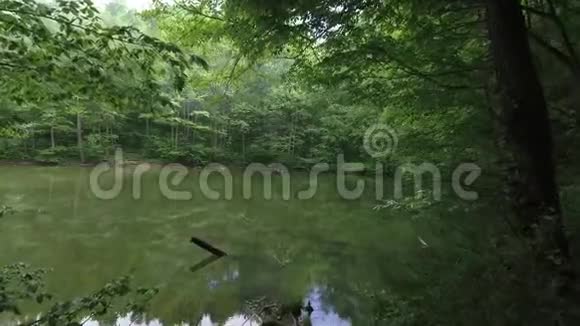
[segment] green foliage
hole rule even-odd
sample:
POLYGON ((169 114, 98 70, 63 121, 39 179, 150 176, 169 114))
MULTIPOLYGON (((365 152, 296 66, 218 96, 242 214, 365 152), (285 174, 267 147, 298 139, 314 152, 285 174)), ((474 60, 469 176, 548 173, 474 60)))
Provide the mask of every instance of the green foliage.
MULTIPOLYGON (((101 14, 90 0, 77 1, 63 0, 48 4, 31 0, 4 0, 0 5, 0 159, 37 161, 55 163, 79 159, 94 162, 109 158, 118 146, 149 159, 195 165, 217 162, 238 164, 281 162, 297 168, 320 162, 334 163, 338 154, 344 154, 347 160, 369 163, 373 160, 362 146, 366 130, 377 123, 386 124, 396 130, 400 145, 393 157, 383 160, 389 173, 402 163, 432 162, 446 172, 463 162, 475 162, 487 171, 497 171, 492 132, 496 117, 490 109, 489 91, 493 73, 488 53, 484 9, 479 2, 451 1, 370 1, 348 0, 303 1, 231 0, 155 2, 155 8, 139 14, 118 3, 109 4, 101 14)), ((559 153, 559 163, 565 167, 574 166, 578 156, 573 146, 578 138, 577 87, 580 63, 576 51, 579 1, 523 1, 535 59, 545 82, 559 153)), ((448 306, 464 307, 465 303, 455 296, 447 307, 414 310, 412 306, 445 300, 444 290, 482 274, 487 285, 508 274, 495 254, 472 255, 467 249, 467 263, 457 264, 454 274, 437 281, 425 298, 404 300, 386 291, 360 290, 375 303, 369 312, 375 324, 411 324, 422 317, 421 323, 444 323, 438 317, 422 318, 442 311, 454 313, 448 306)), ((125 278, 90 297, 55 306, 43 320, 57 325, 73 325, 88 313, 100 316, 110 311, 112 298, 129 294, 125 278)), ((429 192, 419 191, 414 198, 379 203, 377 210, 403 212, 408 216, 425 216, 436 209, 429 192)), ((17 312, 14 300, 35 298, 36 291, 11 292, 0 303, 4 310, 17 312)), ((495 312, 512 296, 477 299, 495 312)), ((439 215, 458 213, 468 215, 469 207, 449 204, 439 215)), ((565 211, 574 212, 574 200, 565 200, 565 211)), ((15 277, 18 266, 5 271, 6 279, 15 277)), ((576 193, 576 186, 567 184, 564 194, 576 193)), ((1 208, 0 217, 9 213, 8 207, 1 208)), ((453 261, 446 256, 441 259, 453 266, 453 261)), ((490 188, 500 188, 495 180, 490 188)), ((153 292, 137 292, 148 297, 153 292)), ((472 300, 473 293, 462 293, 472 300)))
POLYGON ((58 163, 64 160, 72 160, 76 159, 77 153, 76 148, 73 147, 57 146, 56 147, 39 150, 34 158, 36 161, 50 163, 58 163))
POLYGON ((146 156, 153 159, 160 159, 169 162, 179 163, 189 165, 201 165, 208 162, 210 157, 205 147, 200 145, 196 145, 182 146, 178 148, 175 148, 173 143, 165 139, 154 136, 154 137, 149 138, 146 150, 146 156))
POLYGON ((24 264, 20 263, 0 268, 0 313, 6 312, 10 312, 18 315, 21 314, 21 309, 19 306, 22 301, 32 300, 40 304, 46 300, 50 300, 51 296, 45 291, 43 280, 46 270, 32 270, 24 264))
MULTIPOLYGON (((9 0, 0 4, 0 50, 3 54, 0 60, 0 100, 13 109, 5 111, 8 117, 0 126, 0 134, 5 138, 18 139, 21 144, 15 144, 4 151, 3 157, 23 159, 37 156, 33 147, 31 153, 24 149, 24 155, 15 155, 14 146, 34 147, 36 138, 50 142, 53 149, 64 134, 67 148, 71 146, 75 125, 81 134, 84 128, 76 121, 89 122, 95 121, 99 128, 112 128, 115 120, 123 117, 129 105, 133 110, 144 107, 150 110, 160 110, 169 105, 168 94, 183 89, 186 77, 185 72, 193 63, 207 69, 207 63, 201 58, 193 54, 184 52, 176 46, 145 34, 131 26, 108 26, 102 23, 99 13, 90 0, 76 1, 59 1, 53 4, 46 4, 30 0, 9 0)), ((99 134, 87 137, 89 158, 102 157, 112 145, 114 135, 104 135, 99 134)), ((44 151, 40 156, 51 156, 44 151)), ((85 138, 81 137, 79 147, 85 138)))
POLYGON ((416 192, 415 196, 408 196, 400 200, 393 200, 393 199, 385 201, 384 204, 379 205, 375 206, 374 210, 381 210, 385 209, 394 210, 404 210, 408 213, 418 213, 434 205, 433 195, 432 191, 420 190, 416 192))
MULTIPOLYGON (((159 291, 154 288, 144 288, 132 289, 130 277, 123 277, 106 284, 103 288, 88 296, 76 298, 70 301, 52 303, 49 309, 32 322, 22 324, 25 325, 59 325, 72 326, 81 325, 90 319, 105 319, 118 316, 118 314, 125 314, 132 313, 134 317, 142 316, 146 311, 148 304, 159 291)), ((0 313, 11 313, 17 316, 23 315, 22 306, 26 303, 32 303, 41 304, 53 302, 53 296, 46 292, 44 280, 47 270, 35 270, 24 264, 20 263, 0 268, 0 313)))
POLYGON ((72 326, 81 325, 90 319, 101 319, 106 318, 111 315, 114 317, 124 313, 131 313, 140 314, 144 313, 149 302, 158 291, 155 289, 139 289, 132 291, 129 277, 123 277, 105 285, 104 287, 91 295, 69 301, 54 304, 46 313, 41 315, 35 323, 41 325, 61 325, 72 326))

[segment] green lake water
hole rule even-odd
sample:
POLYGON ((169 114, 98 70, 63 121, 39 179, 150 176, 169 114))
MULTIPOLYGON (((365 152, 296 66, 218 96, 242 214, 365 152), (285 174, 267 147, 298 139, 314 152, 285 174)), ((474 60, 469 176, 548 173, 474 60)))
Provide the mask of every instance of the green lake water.
MULTIPOLYGON (((418 240, 419 233, 412 219, 388 217, 389 211, 372 210, 376 203, 374 191, 369 191, 359 200, 344 200, 337 194, 335 176, 321 175, 317 195, 310 200, 297 200, 294 195, 309 185, 307 173, 292 173, 292 200, 281 199, 281 179, 274 175, 272 200, 265 200, 260 194, 261 180, 254 177, 256 195, 251 199, 243 199, 240 185, 241 175, 234 172, 234 195, 232 200, 208 200, 196 189, 190 201, 167 200, 158 189, 159 171, 148 172, 143 178, 142 199, 133 199, 129 173, 125 174, 126 183, 122 193, 112 201, 95 198, 89 187, 89 168, 0 167, 0 204, 11 206, 17 212, 0 220, 0 266, 23 261, 37 268, 51 268, 47 278, 49 290, 62 300, 93 292, 117 277, 130 274, 138 286, 160 286, 160 292, 154 300, 146 321, 135 325, 218 325, 238 326, 244 324, 244 305, 250 300, 265 297, 281 302, 310 301, 315 310, 312 316, 312 325, 370 325, 374 293, 391 291, 401 296, 420 293, 421 244, 418 240), (198 237, 227 252, 227 256, 194 273, 190 269, 209 254, 189 242, 192 236, 198 237)), ((178 188, 195 190, 199 172, 193 170, 178 188)), ((209 182, 216 190, 223 186, 221 179, 217 175, 209 182)), ((130 325, 129 316, 118 320, 119 325, 130 325)), ((85 325, 100 325, 95 320, 85 325)), ((430 234, 421 234, 426 240, 430 234)))

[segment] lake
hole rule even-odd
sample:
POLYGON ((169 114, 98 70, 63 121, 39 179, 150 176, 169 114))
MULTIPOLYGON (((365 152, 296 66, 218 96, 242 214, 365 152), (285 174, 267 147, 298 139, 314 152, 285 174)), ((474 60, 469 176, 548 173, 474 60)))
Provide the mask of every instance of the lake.
MULTIPOLYGON (((2 166, 0 170, 0 204, 11 206, 17 212, 0 220, 0 266, 22 261, 35 267, 52 269, 47 278, 49 290, 59 299, 68 299, 98 290, 109 281, 124 275, 134 275, 134 284, 145 287, 158 286, 160 291, 153 301, 146 319, 132 325, 226 325, 230 326, 251 325, 243 310, 248 302, 263 297, 279 302, 310 301, 314 309, 311 319, 313 325, 371 325, 375 317, 377 296, 409 298, 423 292, 422 266, 427 244, 435 247, 440 241, 434 235, 433 227, 423 227, 414 219, 394 211, 372 209, 378 204, 372 191, 356 200, 345 200, 336 192, 336 177, 330 174, 320 176, 318 190, 313 198, 299 201, 294 194, 309 185, 308 173, 292 173, 292 200, 283 199, 280 177, 273 176, 272 199, 266 200, 259 194, 263 185, 259 178, 253 178, 254 196, 244 200, 239 182, 242 174, 235 171, 233 199, 209 200, 193 187, 199 178, 199 171, 191 170, 178 189, 193 189, 192 199, 179 201, 166 199, 159 188, 159 169, 144 174, 140 200, 133 198, 129 172, 124 174, 125 186, 117 197, 111 200, 97 199, 89 186, 91 168, 2 166), (192 271, 193 266, 208 257, 208 253, 190 242, 191 237, 198 237, 229 254, 200 269, 192 271)), ((213 189, 223 189, 223 180, 216 175, 208 180, 213 189)), ((130 315, 118 319, 118 325, 131 325, 130 315)), ((104 184, 112 181, 112 176, 104 175, 104 184)), ((348 181, 354 183, 360 178, 352 176, 348 181)), ((91 321, 85 325, 99 325, 99 321, 91 321)), ((365 179, 371 185, 373 179, 365 179)))

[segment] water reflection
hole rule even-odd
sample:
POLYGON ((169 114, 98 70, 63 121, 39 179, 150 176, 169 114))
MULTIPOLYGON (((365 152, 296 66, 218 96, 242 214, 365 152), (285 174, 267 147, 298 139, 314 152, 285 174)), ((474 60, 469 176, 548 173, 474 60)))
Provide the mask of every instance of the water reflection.
POLYGON ((325 305, 322 300, 322 296, 321 289, 316 286, 310 293, 305 302, 310 302, 314 310, 311 315, 310 318, 312 325, 327 326, 349 326, 351 325, 350 321, 342 318, 335 312, 333 307, 329 305, 325 305))
MULTIPOLYGON (((99 201, 88 190, 88 170, 67 168, 43 169, 4 166, 0 171, 0 202, 14 207, 19 214, 3 220, 0 226, 0 265, 24 261, 36 267, 47 267, 53 270, 48 277, 49 290, 61 301, 91 293, 119 276, 132 274, 140 287, 160 286, 160 292, 152 304, 148 322, 131 322, 131 315, 118 319, 117 325, 127 326, 208 325, 251 325, 243 313, 247 302, 264 296, 278 302, 310 301, 315 310, 311 316, 312 324, 322 326, 342 326, 366 324, 373 312, 370 291, 385 289, 402 294, 417 277, 409 262, 420 249, 414 227, 409 219, 385 219, 383 213, 373 213, 374 199, 363 199, 354 202, 342 200, 336 192, 333 178, 321 178, 317 197, 306 201, 291 201, 254 199, 245 200, 234 194, 234 200, 206 200, 200 195, 187 202, 167 201, 157 190, 157 177, 146 175, 143 180, 144 197, 137 201, 132 199, 130 186, 117 200, 99 201), (194 248, 189 241, 192 236, 199 236, 232 255, 206 265, 192 273, 190 268, 207 257, 207 252, 194 248)), ((307 176, 295 175, 292 180, 297 188, 309 186, 307 176)), ((93 320, 85 325, 105 325, 93 320)), ((272 190, 281 191, 281 187, 274 186, 272 190)), ((219 189, 219 181, 212 188, 219 189)), ((256 188, 262 182, 256 179, 256 188)))
MULTIPOLYGON (((322 300, 322 290, 315 286, 304 300, 305 303, 310 302, 314 310, 309 319, 312 326, 351 326, 350 320, 343 319, 335 312, 333 307, 325 304, 322 300)), ((260 321, 255 318, 241 314, 236 314, 229 318, 222 324, 212 321, 212 316, 205 314, 197 324, 191 324, 183 323, 178 326, 261 326, 260 321)), ((142 323, 137 322, 130 315, 117 320, 116 326, 167 326, 158 320, 154 320, 142 323)), ((96 321, 90 321, 84 325, 91 326, 105 326, 96 321)))

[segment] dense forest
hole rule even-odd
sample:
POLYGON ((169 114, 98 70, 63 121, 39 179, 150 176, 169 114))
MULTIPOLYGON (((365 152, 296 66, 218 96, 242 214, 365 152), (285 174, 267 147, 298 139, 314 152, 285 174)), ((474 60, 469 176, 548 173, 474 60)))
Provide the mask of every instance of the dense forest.
MULTIPOLYGON (((178 217, 146 228, 139 214, 193 217, 195 208, 160 202, 157 196, 146 203, 93 201, 84 191, 89 167, 114 160, 115 152, 122 148, 125 160, 160 164, 179 163, 193 170, 215 163, 239 169, 252 163, 281 163, 293 173, 306 173, 314 164, 327 163, 336 168, 339 156, 367 167, 354 177, 365 182, 393 179, 402 165, 429 163, 438 168, 444 180, 451 180, 455 167, 468 163, 481 168, 481 178, 464 183, 479 194, 476 200, 466 201, 451 195, 453 184, 443 185, 443 199, 433 197, 428 184, 403 198, 376 198, 353 201, 335 200, 331 195, 308 202, 240 201, 203 204, 204 216, 233 215, 233 220, 192 224, 214 239, 228 238, 244 248, 236 267, 218 271, 226 277, 208 280, 211 291, 193 286, 187 298, 174 283, 163 289, 133 288, 127 276, 104 286, 95 280, 121 278, 108 272, 91 277, 91 270, 71 267, 70 279, 88 278, 90 296, 71 289, 61 296, 48 294, 67 282, 66 271, 45 281, 47 271, 21 263, 44 261, 21 255, 16 243, 0 261, 0 306, 0 321, 12 325, 78 325, 98 319, 101 325, 116 324, 119 316, 143 314, 146 320, 160 319, 165 324, 205 325, 198 316, 211 315, 222 326, 234 312, 240 315, 250 301, 266 305, 250 313, 263 325, 577 325, 580 320, 580 284, 578 259, 580 152, 575 146, 580 127, 580 0, 277 0, 154 0, 147 10, 137 11, 129 0, 96 5, 90 0, 0 0, 0 228, 1 246, 9 246, 22 236, 46 239, 59 227, 84 232, 79 227, 61 223, 39 198, 41 185, 26 175, 50 176, 50 200, 72 187, 76 193, 51 203, 59 217, 80 220, 82 207, 92 211, 82 216, 100 237, 120 227, 109 216, 114 209, 129 212, 137 234, 154 230, 190 241, 178 217), (322 292, 320 301, 342 320, 321 322, 304 318, 265 320, 267 304, 257 299, 270 294, 283 315, 296 315, 283 301, 299 299, 314 288, 322 292), (370 129, 379 124, 387 125, 396 133, 397 149, 388 155, 372 155, 364 145, 370 129), (241 283, 234 293, 213 289, 234 279, 241 283), (273 252, 274 263, 259 255, 273 252), (72 184, 58 186, 65 174, 72 184), (388 245, 413 246, 398 251, 388 245), (257 216, 275 214, 269 221, 257 216), (129 302, 114 304, 120 296, 129 302)), ((178 263, 179 241, 165 246, 170 255, 151 247, 151 255, 167 266, 178 263)), ((125 248, 127 235, 92 242, 107 248, 125 248)), ((185 279, 150 270, 135 273, 143 280, 185 279)), ((297 315, 324 307, 309 296, 297 315)), ((114 260, 122 273, 134 273, 119 251, 114 260)))

